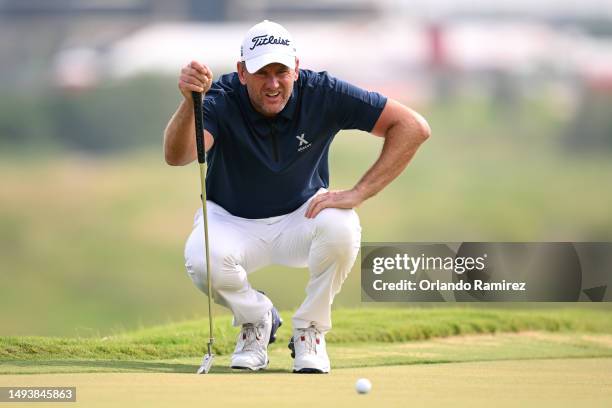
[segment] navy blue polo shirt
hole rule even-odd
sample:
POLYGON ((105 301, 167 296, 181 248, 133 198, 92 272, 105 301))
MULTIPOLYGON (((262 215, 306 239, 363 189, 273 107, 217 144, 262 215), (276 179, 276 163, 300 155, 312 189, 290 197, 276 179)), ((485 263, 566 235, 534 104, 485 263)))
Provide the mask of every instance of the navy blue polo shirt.
POLYGON ((204 127, 214 136, 214 144, 207 154, 208 168, 206 182, 207 198, 221 206, 233 215, 244 218, 265 218, 282 215, 296 210, 322 187, 328 188, 329 184, 328 151, 334 137, 341 129, 358 129, 371 132, 385 105, 387 98, 378 93, 366 91, 323 72, 300 70, 299 77, 294 84, 292 95, 284 109, 273 118, 267 118, 256 111, 252 106, 245 86, 240 83, 237 73, 226 74, 213 83, 204 100, 204 127))

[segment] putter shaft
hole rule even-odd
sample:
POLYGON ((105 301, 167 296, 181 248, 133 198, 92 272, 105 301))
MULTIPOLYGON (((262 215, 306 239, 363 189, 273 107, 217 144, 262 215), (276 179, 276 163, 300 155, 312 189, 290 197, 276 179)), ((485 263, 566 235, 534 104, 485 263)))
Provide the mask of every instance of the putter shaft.
POLYGON ((206 157, 204 159, 204 163, 199 163, 200 171, 201 191, 204 227, 204 247, 206 264, 207 276, 208 303, 209 317, 209 334, 208 353, 212 355, 212 345, 214 341, 213 332, 212 301, 212 288, 210 260, 209 250, 208 223, 206 199, 206 189, 205 182, 207 167, 206 157))
POLYGON ((212 300, 212 282, 211 277, 212 273, 210 263, 208 228, 208 223, 206 199, 206 182, 207 164, 205 140, 203 125, 202 94, 198 92, 192 92, 194 110, 196 143, 199 167, 200 171, 201 193, 202 208, 203 214, 204 246, 207 277, 208 304, 209 324, 209 340, 207 346, 208 353, 205 355, 198 373, 208 373, 211 367, 214 356, 212 352, 212 346, 214 342, 213 331, 212 300))

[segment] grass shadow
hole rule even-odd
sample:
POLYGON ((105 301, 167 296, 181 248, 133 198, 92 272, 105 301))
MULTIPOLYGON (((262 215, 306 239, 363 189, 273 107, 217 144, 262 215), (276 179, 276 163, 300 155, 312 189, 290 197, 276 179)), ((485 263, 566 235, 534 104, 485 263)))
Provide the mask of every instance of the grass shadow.
MULTIPOLYGON (((9 369, 5 370, 0 369, 0 375, 5 374, 30 374, 79 372, 83 373, 124 372, 174 373, 195 374, 200 365, 169 362, 149 361, 107 360, 4 360, 3 364, 9 365, 20 368, 13 370, 9 369)), ((209 374, 265 374, 284 373, 288 370, 271 368, 254 373, 248 370, 235 370, 226 366, 214 365, 209 374)))

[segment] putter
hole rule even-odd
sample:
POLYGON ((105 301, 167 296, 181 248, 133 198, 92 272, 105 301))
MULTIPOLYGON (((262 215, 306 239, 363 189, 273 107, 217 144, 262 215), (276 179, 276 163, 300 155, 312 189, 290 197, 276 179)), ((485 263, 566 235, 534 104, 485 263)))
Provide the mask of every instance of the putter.
POLYGON ((203 127, 202 94, 198 92, 192 92, 192 96, 194 108, 196 139, 197 153, 200 172, 201 190, 201 197, 203 212, 204 228, 204 246, 207 275, 208 303, 209 333, 209 340, 207 346, 207 353, 203 358, 201 365, 196 374, 207 374, 211 369, 214 357, 212 350, 212 346, 214 341, 213 332, 212 299, 211 269, 210 266, 207 209, 206 202, 206 179, 207 165, 204 132, 203 127))

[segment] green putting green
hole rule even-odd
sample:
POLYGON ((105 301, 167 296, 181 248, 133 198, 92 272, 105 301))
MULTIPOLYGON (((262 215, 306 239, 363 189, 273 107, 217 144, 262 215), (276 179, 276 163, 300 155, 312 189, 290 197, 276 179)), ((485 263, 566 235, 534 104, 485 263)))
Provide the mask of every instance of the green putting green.
POLYGON ((464 407, 530 407, 606 407, 612 405, 612 359, 594 358, 590 359, 565 359, 479 362, 335 369, 328 375, 296 375, 274 371, 255 373, 218 373, 206 375, 163 373, 101 373, 10 375, 0 377, 3 386, 76 386, 78 401, 64 406, 103 407, 159 407, 166 406, 221 407, 225 408, 250 406, 283 407, 296 406, 337 407, 428 407, 441 406, 464 407), (354 389, 355 381, 361 377, 368 377, 374 386, 368 395, 358 395, 354 389))

